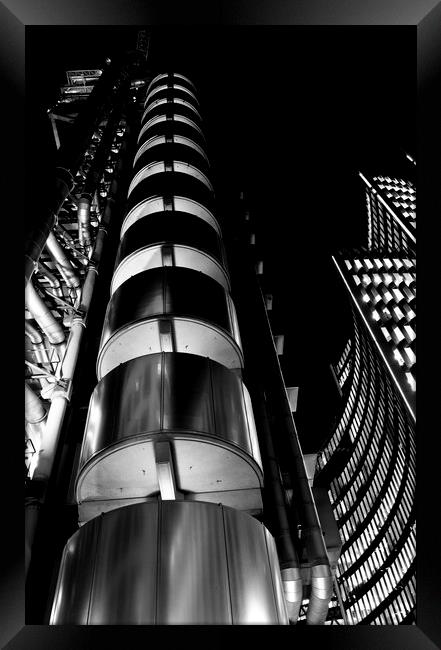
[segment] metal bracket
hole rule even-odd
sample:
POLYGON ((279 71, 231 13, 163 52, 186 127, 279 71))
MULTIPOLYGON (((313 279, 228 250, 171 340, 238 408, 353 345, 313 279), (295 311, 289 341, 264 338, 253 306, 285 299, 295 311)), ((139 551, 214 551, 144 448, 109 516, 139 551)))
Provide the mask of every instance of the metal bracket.
POLYGON ((162 500, 175 500, 177 492, 176 489, 173 461, 169 442, 156 442, 154 447, 156 467, 159 486, 162 500))
POLYGON ((58 379, 55 386, 51 396, 51 401, 56 397, 61 397, 69 401, 70 401, 72 393, 73 387, 71 379, 58 379))

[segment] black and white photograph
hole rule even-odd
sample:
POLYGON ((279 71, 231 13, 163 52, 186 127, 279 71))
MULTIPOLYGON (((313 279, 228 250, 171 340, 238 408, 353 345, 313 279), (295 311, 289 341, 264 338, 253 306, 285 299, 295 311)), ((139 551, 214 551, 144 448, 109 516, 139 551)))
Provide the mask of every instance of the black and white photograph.
MULTIPOLYGON (((154 643, 192 643, 192 634, 211 643, 256 642, 260 635, 270 643, 324 643, 333 648, 437 648, 433 614, 441 598, 426 560, 436 550, 428 537, 424 513, 436 507, 421 455, 428 418, 423 412, 417 435, 416 310, 416 194, 421 176, 423 103, 439 66, 433 25, 422 32, 415 22, 390 18, 386 10, 376 19, 335 16, 278 21, 268 12, 247 23, 243 7, 235 19, 192 24, 187 20, 142 20, 142 11, 121 19, 33 21, 25 26, 24 151, 25 478, 17 547, 22 549, 21 625, 5 637, 6 648, 74 648, 125 645, 123 631, 154 643), (325 628, 318 638, 309 626, 325 628)), ((14 480, 22 499, 23 480, 14 480)))

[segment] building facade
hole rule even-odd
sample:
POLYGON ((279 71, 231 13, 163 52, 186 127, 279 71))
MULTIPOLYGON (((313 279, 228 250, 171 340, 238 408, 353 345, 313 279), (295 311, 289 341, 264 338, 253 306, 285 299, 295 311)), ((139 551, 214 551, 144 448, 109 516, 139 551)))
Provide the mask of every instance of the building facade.
MULTIPOLYGON (((185 75, 167 72, 146 80, 133 63, 103 71, 90 96, 88 121, 83 110, 76 122, 87 135, 81 157, 73 137, 69 157, 59 143, 63 175, 57 209, 58 220, 32 241, 27 289, 26 324, 32 347, 28 352, 26 436, 35 443, 28 465, 27 541, 33 582, 40 562, 33 539, 38 509, 48 510, 44 497, 57 474, 71 473, 67 492, 77 521, 53 565, 57 578, 51 592, 50 624, 295 624, 303 601, 303 619, 309 624, 324 624, 332 594, 332 574, 324 540, 282 380, 273 397, 275 410, 287 409, 281 429, 289 431, 291 487, 299 498, 290 505, 273 449, 272 430, 256 385, 250 396, 240 328, 231 291, 231 281, 195 87, 185 75), (94 305, 105 298, 107 303, 96 359, 96 384, 90 398, 85 425, 70 466, 66 465, 70 436, 78 436, 78 429, 64 431, 64 418, 76 389, 75 371, 82 338, 94 305), (109 280, 109 296, 97 295, 95 288, 105 246, 109 247, 118 218, 119 237, 109 280), (44 348, 57 355, 53 367, 38 356, 44 348), (290 521, 293 511, 303 533, 290 521)), ((270 332, 268 355, 277 375, 277 355, 270 332)), ((259 317, 266 323, 264 302, 259 317)))
POLYGON ((416 362, 415 291, 415 189, 409 181, 378 176, 370 180, 360 174, 366 187, 369 241, 367 249, 342 253, 333 259, 348 294, 353 314, 353 333, 334 369, 341 395, 341 409, 330 437, 318 456, 315 484, 327 486, 343 544, 337 572, 341 603, 349 624, 406 624, 415 622, 415 419, 416 362))

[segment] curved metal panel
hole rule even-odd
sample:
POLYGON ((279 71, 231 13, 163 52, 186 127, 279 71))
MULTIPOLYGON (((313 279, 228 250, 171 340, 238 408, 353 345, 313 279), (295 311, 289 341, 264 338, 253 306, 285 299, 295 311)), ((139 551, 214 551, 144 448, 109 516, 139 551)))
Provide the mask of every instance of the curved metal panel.
POLYGON ((173 444, 178 489, 191 492, 218 492, 235 490, 259 489, 261 482, 260 456, 251 442, 251 434, 244 399, 244 387, 240 378, 218 364, 200 356, 178 353, 158 353, 136 358, 117 367, 100 380, 91 398, 79 465, 79 474, 77 480, 77 498, 79 502, 91 499, 115 499, 138 498, 156 493, 158 489, 153 443, 165 435, 173 444))
POLYGON ((117 621, 121 625, 141 624, 155 619, 156 601, 155 590, 151 588, 156 584, 157 568, 158 503, 150 503, 148 518, 140 516, 139 510, 131 507, 121 508, 116 516, 100 516, 101 528, 97 545, 93 585, 91 593, 88 624, 106 624, 110 621, 117 621))
POLYGON ((198 120, 202 120, 199 112, 195 105, 195 102, 189 97, 179 97, 174 93, 167 93, 165 97, 158 98, 154 98, 152 102, 147 105, 141 119, 141 124, 151 116, 155 114, 161 114, 167 110, 169 111, 185 109, 185 114, 189 114, 193 113, 197 118, 198 120))
MULTIPOLYGON (((121 228, 120 237, 122 239, 129 228, 139 220, 159 212, 165 212, 165 201, 163 196, 155 196, 142 201, 129 210, 124 220, 121 228)), ((214 215, 203 205, 189 198, 182 196, 171 195, 168 199, 169 204, 171 204, 175 211, 193 215, 206 222, 220 235, 220 227, 214 215)))
POLYGON ((229 578, 225 552, 224 529, 220 507, 201 503, 185 502, 168 502, 162 504, 161 537, 158 584, 158 609, 157 624, 220 624, 231 623, 232 619, 229 592, 229 578))
POLYGON ((207 144, 203 135, 199 127, 195 128, 195 125, 179 119, 162 119, 154 118, 156 121, 149 125, 147 130, 142 129, 142 135, 138 138, 137 145, 139 148, 150 139, 159 136, 163 136, 170 139, 176 136, 180 136, 185 137, 194 142, 203 150, 206 150, 207 144))
POLYGON ((144 107, 146 107, 150 100, 154 97, 165 92, 178 92, 180 97, 190 96, 197 104, 199 104, 198 100, 194 92, 185 86, 174 81, 171 85, 169 84, 158 85, 156 86, 146 94, 146 97, 144 103, 144 107))
POLYGON ((137 138, 137 142, 140 143, 143 136, 157 125, 166 125, 170 122, 172 126, 175 123, 184 125, 191 128, 198 133, 198 134, 205 142, 205 138, 199 125, 191 118, 185 115, 181 115, 178 113, 174 113, 171 115, 162 114, 151 117, 142 127, 137 138))
POLYGON ((130 228, 126 230, 120 244, 115 265, 115 269, 124 258, 143 247, 157 243, 168 242, 192 247, 209 254, 220 262, 223 263, 222 247, 220 238, 213 228, 197 216, 176 210, 167 210, 150 214, 148 219, 141 219, 134 223, 130 228))
POLYGON ((157 353, 161 351, 170 351, 170 343, 174 351, 188 354, 192 354, 212 359, 228 368, 238 369, 243 367, 243 355, 240 347, 230 334, 211 324, 192 318, 185 318, 173 316, 169 318, 153 318, 139 321, 126 326, 115 332, 112 336, 102 347, 97 362, 97 375, 99 380, 118 365, 132 359, 148 354, 157 353), (161 337, 160 332, 161 325, 165 320, 170 324, 172 331, 172 339, 164 341, 161 337))
POLYGON ((158 143, 144 151, 138 159, 133 170, 135 175, 149 164, 159 161, 178 161, 183 162, 199 170, 206 176, 209 172, 206 156, 200 154, 195 146, 189 146, 185 143, 174 141, 166 141, 168 142, 158 143))
POLYGON ((187 147, 195 150, 204 160, 208 168, 209 162, 206 154, 203 148, 192 139, 188 137, 172 133, 170 136, 159 134, 152 137, 142 143, 135 156, 133 163, 134 169, 138 160, 146 152, 160 145, 163 145, 171 141, 173 143, 186 146, 187 147))
POLYGON ((214 191, 211 183, 205 174, 193 165, 181 160, 171 160, 168 167, 165 162, 159 161, 150 162, 136 173, 131 182, 128 191, 128 197, 139 183, 151 176, 156 174, 174 172, 184 174, 188 174, 202 183, 212 192, 214 191))
POLYGON ((89 611, 96 557, 96 550, 101 519, 94 519, 85 528, 78 531, 69 539, 63 551, 50 619, 50 624, 77 624, 82 625, 87 624, 89 611))
POLYGON ((185 84, 194 91, 196 91, 195 86, 192 81, 185 76, 179 73, 173 72, 171 73, 164 73, 156 76, 150 83, 148 87, 148 93, 152 89, 159 84, 169 84, 176 83, 185 84))
POLYGON ((177 100, 169 102, 160 101, 153 105, 149 106, 147 110, 149 112, 143 117, 147 124, 152 119, 159 116, 165 116, 169 119, 173 117, 175 119, 178 115, 187 119, 199 125, 202 125, 202 120, 196 108, 191 104, 182 100, 177 100))
POLYGON ((73 624, 192 624, 196 625, 225 624, 288 624, 286 608, 277 595, 281 588, 281 578, 276 556, 268 555, 267 541, 271 539, 263 526, 247 514, 215 504, 180 501, 139 504, 112 511, 84 525, 68 542, 71 549, 71 566, 79 568, 75 579, 65 562, 61 565, 50 623, 54 625, 73 624))
POLYGON ((152 433, 162 430, 181 430, 198 431, 222 438, 239 446, 252 456, 254 452, 251 442, 242 381, 238 376, 216 362, 195 355, 179 353, 156 353, 136 358, 122 364, 103 377, 97 385, 91 398, 81 454, 80 466, 102 449, 118 440, 146 433, 152 433), (228 409, 228 404, 234 405, 234 409, 228 409))
POLYGON ((280 601, 280 592, 282 588, 279 569, 275 576, 271 567, 278 566, 277 555, 274 545, 271 549, 271 563, 269 559, 264 526, 252 518, 238 518, 236 511, 224 507, 225 531, 227 558, 230 580, 230 592, 233 616, 233 624, 282 624, 287 622, 287 614, 283 598, 280 601), (260 571, 256 571, 256 567, 261 567, 260 571))
MULTIPOLYGON (((166 86, 160 89, 158 88, 154 94, 147 98, 144 103, 144 109, 145 107, 144 116, 150 107, 159 102, 176 102, 174 101, 182 102, 186 104, 190 104, 198 110, 199 108, 199 103, 193 93, 182 86, 179 87, 175 86, 166 86)), ((142 124, 142 117, 141 122, 142 124)))
POLYGON ((191 317, 217 325, 232 334, 233 330, 228 307, 228 295, 218 283, 204 274, 182 267, 161 267, 142 272, 132 277, 117 289, 108 304, 100 345, 100 355, 104 345, 117 330, 138 320, 167 315, 191 317))
POLYGON ((111 295, 125 280, 134 275, 148 269, 171 264, 167 260, 163 263, 162 246, 166 245, 172 253, 172 265, 186 267, 207 274, 221 284, 225 289, 229 290, 229 281, 226 271, 223 267, 224 260, 223 251, 220 238, 211 226, 196 216, 181 212, 168 210, 151 214, 148 219, 139 219, 126 231, 119 246, 111 288, 111 295))
POLYGON ((144 179, 134 187, 127 201, 127 207, 128 211, 146 199, 160 196, 182 196, 201 204, 213 213, 215 209, 214 194, 207 185, 197 178, 187 173, 175 169, 161 173, 157 173, 144 179))
POLYGON ((192 247, 165 243, 156 245, 146 246, 125 257, 116 270, 112 278, 111 295, 126 281, 137 274, 150 269, 166 266, 184 267, 206 275, 214 280, 228 291, 230 286, 226 271, 214 258, 192 247), (164 255, 164 248, 171 257, 172 263, 164 255))

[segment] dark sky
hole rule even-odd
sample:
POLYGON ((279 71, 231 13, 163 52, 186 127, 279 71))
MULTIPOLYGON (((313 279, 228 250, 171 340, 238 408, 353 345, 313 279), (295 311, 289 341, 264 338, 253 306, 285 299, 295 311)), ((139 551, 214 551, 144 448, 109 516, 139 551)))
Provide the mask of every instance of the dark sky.
MULTIPOLYGON (((330 260, 332 252, 365 244, 366 218, 358 178, 360 168, 393 173, 403 150, 415 155, 416 30, 411 27, 175 27, 154 27, 151 40, 149 62, 152 71, 176 70, 188 75, 198 88, 217 188, 234 193, 244 189, 257 233, 257 244, 265 264, 265 281, 274 294, 273 332, 285 334, 285 356, 281 359, 287 385, 300 385, 297 424, 305 451, 309 451, 324 437, 335 405, 329 365, 341 351, 350 328, 345 297, 330 260)), ((27 29, 27 91, 49 107, 67 68, 103 66, 104 60, 137 41, 134 28, 35 28, 27 29)))

